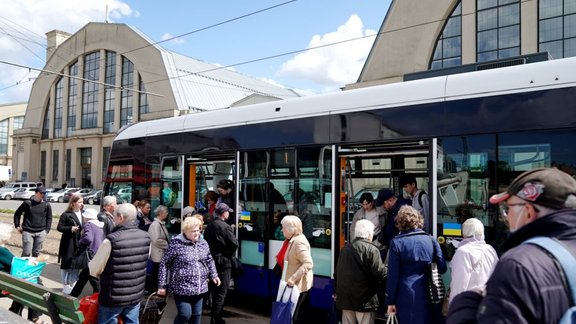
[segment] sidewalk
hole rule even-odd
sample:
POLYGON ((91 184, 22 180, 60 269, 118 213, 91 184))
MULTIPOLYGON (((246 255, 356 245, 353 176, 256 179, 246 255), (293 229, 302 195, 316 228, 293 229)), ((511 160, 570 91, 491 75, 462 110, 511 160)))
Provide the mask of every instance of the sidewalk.
MULTIPOLYGON (((269 318, 252 312, 248 310, 225 306, 224 318, 228 324, 245 324, 250 323, 254 324, 267 323, 271 322, 269 318)), ((47 265, 42 274, 42 278, 44 286, 60 291, 62 287, 60 280, 60 273, 59 264, 56 263, 56 256, 51 255, 47 265)), ((172 324, 177 312, 173 298, 169 298, 167 307, 160 323, 165 324, 172 324)), ((8 298, 0 298, 0 307, 7 309, 11 306, 12 300, 8 298)), ((79 298, 92 294, 92 288, 88 282, 79 298)), ((21 248, 8 245, 8 249, 17 256, 21 255, 21 248)), ((202 315, 202 323, 210 323, 210 315, 202 315)), ((48 323, 51 323, 50 317, 44 315, 40 318, 48 323)), ((23 317, 26 318, 28 310, 24 310, 23 317)))

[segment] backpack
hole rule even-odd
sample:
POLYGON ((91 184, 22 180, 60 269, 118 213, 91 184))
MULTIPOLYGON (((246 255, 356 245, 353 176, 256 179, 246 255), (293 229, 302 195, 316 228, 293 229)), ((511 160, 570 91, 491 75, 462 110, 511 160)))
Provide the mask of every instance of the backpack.
POLYGON ((422 196, 426 194, 427 193, 423 190, 421 190, 418 196, 418 200, 419 206, 423 207, 421 206, 423 206, 422 203, 422 196))
POLYGON ((576 323, 576 259, 572 253, 559 241, 555 239, 547 237, 536 237, 523 242, 525 243, 537 245, 545 250, 558 261, 562 269, 563 275, 567 283, 569 293, 569 297, 571 300, 571 307, 565 311, 559 322, 561 324, 576 323))

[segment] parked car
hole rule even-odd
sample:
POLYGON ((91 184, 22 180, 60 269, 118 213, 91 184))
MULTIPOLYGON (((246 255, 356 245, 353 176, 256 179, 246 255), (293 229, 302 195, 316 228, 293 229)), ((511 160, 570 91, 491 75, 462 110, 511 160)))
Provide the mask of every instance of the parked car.
POLYGON ((20 189, 16 191, 13 198, 16 199, 24 200, 28 200, 32 198, 31 197, 35 195, 35 189, 37 188, 20 188, 20 189))
POLYGON ((82 188, 84 189, 79 189, 72 191, 66 192, 63 196, 63 202, 69 202, 70 199, 73 194, 79 194, 83 196, 83 195, 88 193, 92 191, 94 189, 88 188, 82 188))
POLYGON ((100 190, 92 189, 91 191, 86 193, 82 194, 84 201, 85 204, 99 204, 100 200, 100 195, 101 197, 102 190, 100 190))
POLYGON ((80 188, 64 188, 66 189, 61 189, 56 191, 49 194, 47 194, 46 199, 49 202, 64 202, 64 194, 65 194, 71 191, 76 190, 76 191, 80 188))
POLYGON ((40 182, 9 182, 11 183, 7 183, 4 187, 0 188, 0 199, 10 200, 10 199, 14 198, 14 193, 21 188, 34 188, 38 186, 41 186, 43 184, 40 182))
POLYGON ((118 204, 125 203, 131 203, 132 201, 132 189, 129 187, 125 187, 118 189, 114 194, 117 198, 117 202, 118 204))

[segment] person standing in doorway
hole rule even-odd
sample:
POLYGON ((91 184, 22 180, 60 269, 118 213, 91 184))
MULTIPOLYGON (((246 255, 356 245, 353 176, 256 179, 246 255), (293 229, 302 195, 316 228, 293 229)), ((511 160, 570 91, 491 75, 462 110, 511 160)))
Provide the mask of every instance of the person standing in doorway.
POLYGON ((423 216, 424 220, 424 224, 423 229, 426 233, 431 234, 432 232, 432 221, 431 216, 429 210, 429 198, 427 193, 423 190, 418 188, 418 184, 414 175, 409 173, 403 175, 400 179, 400 184, 412 200, 412 206, 423 216))
POLYGON ((38 257, 42 248, 42 245, 51 228, 52 220, 52 212, 51 205, 45 201, 46 189, 42 186, 35 188, 35 195, 29 200, 23 202, 16 211, 14 215, 14 225, 18 232, 22 234, 22 257, 27 257, 29 256, 38 257), (21 218, 23 214, 23 220, 21 218))
POLYGON ((221 285, 211 285, 212 303, 211 316, 211 324, 221 324, 225 323, 222 317, 222 312, 226 295, 230 285, 231 277, 231 271, 232 263, 231 259, 238 247, 238 241, 232 228, 226 221, 233 210, 227 204, 221 203, 216 206, 215 212, 216 218, 206 228, 204 232, 204 238, 207 242, 214 260, 219 277, 221 281, 221 285))

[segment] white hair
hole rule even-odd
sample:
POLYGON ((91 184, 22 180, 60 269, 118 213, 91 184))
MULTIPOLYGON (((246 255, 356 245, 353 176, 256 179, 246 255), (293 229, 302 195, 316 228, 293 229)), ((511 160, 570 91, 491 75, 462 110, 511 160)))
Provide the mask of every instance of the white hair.
POLYGON ((483 223, 479 220, 475 218, 470 218, 465 221, 462 225, 462 234, 464 238, 474 237, 477 239, 484 239, 484 227, 483 223))
POLYGON ((372 241, 375 226, 371 221, 364 219, 357 221, 354 233, 356 238, 368 239, 368 240, 372 241))

